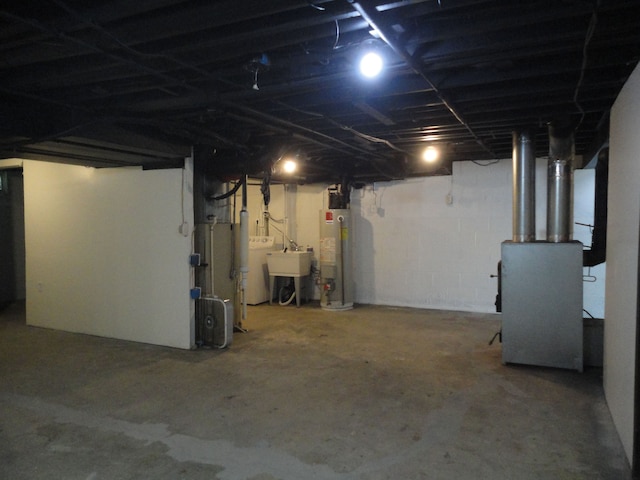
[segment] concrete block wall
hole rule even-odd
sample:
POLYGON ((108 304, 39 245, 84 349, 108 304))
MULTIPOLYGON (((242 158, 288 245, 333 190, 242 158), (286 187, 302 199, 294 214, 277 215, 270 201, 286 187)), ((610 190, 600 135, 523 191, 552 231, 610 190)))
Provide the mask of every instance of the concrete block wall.
MULTIPOLYGON (((489 275, 496 273, 500 252, 500 243, 511 237, 511 159, 494 162, 459 162, 455 164, 452 176, 418 178, 394 182, 384 182, 353 191, 351 195, 355 299, 357 303, 493 312, 498 281, 489 275)), ((272 189, 271 213, 275 218, 287 218, 289 234, 300 244, 314 248, 316 259, 319 251, 319 211, 328 205, 327 185, 300 185, 288 187, 276 186, 272 189)), ((249 215, 260 211, 258 189, 254 184, 249 191, 249 215)), ((320 292, 315 286, 309 285, 316 300, 320 292)), ((544 204, 540 209, 539 215, 544 214, 544 204)), ((257 214, 252 214, 253 223, 257 214)))
POLYGON ((511 236, 511 164, 509 159, 497 162, 458 162, 453 165, 453 174, 449 176, 413 179, 397 182, 377 183, 354 193, 352 201, 356 221, 354 238, 356 243, 354 250, 357 301, 364 303, 488 312, 495 311, 494 301, 497 290, 497 280, 489 275, 496 273, 500 254, 500 243, 511 236))
MULTIPOLYGON (((351 192, 355 301, 361 303, 485 312, 495 312, 495 298, 497 291, 497 280, 489 275, 497 273, 501 242, 512 237, 512 163, 510 158, 494 162, 455 162, 451 176, 417 178, 391 182, 379 182, 351 192)), ((328 203, 327 185, 298 185, 293 186, 272 188, 271 213, 278 218, 287 218, 290 235, 301 245, 313 247, 317 258, 319 250, 319 213, 328 203)), ((546 160, 538 159, 536 169, 536 230, 538 239, 546 239, 546 160)), ((586 223, 592 222, 593 210, 593 171, 576 172, 579 188, 575 189, 580 198, 576 203, 580 208, 579 218, 586 223)), ((603 272, 597 271, 601 283, 588 285, 597 300, 588 305, 594 316, 602 316, 604 289, 603 272)), ((251 205, 260 198, 250 191, 249 211, 259 211, 259 205, 251 205)), ((319 298, 319 290, 310 284, 313 298, 319 298)))

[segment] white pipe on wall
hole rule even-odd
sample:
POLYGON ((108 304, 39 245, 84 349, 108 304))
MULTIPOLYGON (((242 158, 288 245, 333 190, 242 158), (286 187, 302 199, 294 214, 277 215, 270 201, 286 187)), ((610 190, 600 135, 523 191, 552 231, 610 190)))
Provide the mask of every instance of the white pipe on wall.
POLYGON ((246 319, 247 309, 246 299, 247 275, 249 271, 248 262, 249 236, 249 213, 245 210, 240 211, 240 265, 241 281, 242 303, 243 312, 242 315, 242 319, 246 319))

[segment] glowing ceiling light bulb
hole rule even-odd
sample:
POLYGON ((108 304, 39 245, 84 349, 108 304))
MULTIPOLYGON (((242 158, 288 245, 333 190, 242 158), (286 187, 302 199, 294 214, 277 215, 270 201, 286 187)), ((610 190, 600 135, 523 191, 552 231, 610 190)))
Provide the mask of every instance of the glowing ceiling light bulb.
POLYGON ((439 157, 439 153, 438 149, 433 146, 428 146, 424 151, 422 157, 424 161, 428 163, 432 163, 436 161, 439 157))
POLYGON ((360 72, 366 77, 371 78, 377 76, 381 72, 383 67, 383 63, 382 59, 380 55, 374 52, 370 52, 363 56, 360 62, 360 72))
POLYGON ((290 174, 295 172, 297 168, 297 164, 295 161, 291 160, 286 160, 283 164, 283 171, 290 174))

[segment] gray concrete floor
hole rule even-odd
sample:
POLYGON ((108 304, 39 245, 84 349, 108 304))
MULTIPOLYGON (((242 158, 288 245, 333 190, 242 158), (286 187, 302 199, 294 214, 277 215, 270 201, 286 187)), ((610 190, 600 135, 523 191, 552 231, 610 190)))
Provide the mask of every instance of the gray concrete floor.
POLYGON ((487 345, 500 324, 496 315, 365 306, 342 312, 325 312, 312 302, 300 308, 263 305, 249 308, 248 333, 235 335, 231 349, 186 351, 24 326, 24 305, 13 305, 0 314, 0 479, 172 479, 269 480, 345 479, 353 480, 404 479, 623 479, 631 477, 603 397, 600 369, 588 369, 585 373, 501 364, 500 344, 487 345))

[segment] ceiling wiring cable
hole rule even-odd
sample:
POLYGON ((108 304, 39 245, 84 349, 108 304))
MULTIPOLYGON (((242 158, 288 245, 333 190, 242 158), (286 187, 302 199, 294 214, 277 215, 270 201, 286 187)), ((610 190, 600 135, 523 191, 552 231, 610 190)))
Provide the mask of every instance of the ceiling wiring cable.
POLYGON ((576 131, 582 123, 586 114, 581 104, 578 99, 580 89, 582 85, 588 62, 587 50, 595 31, 598 19, 597 12, 595 9, 592 13, 582 49, 582 62, 580 70, 580 74, 574 91, 573 101, 581 116, 575 128, 576 131))

